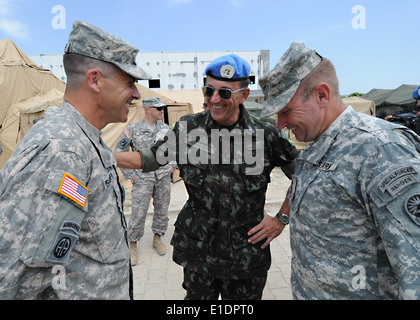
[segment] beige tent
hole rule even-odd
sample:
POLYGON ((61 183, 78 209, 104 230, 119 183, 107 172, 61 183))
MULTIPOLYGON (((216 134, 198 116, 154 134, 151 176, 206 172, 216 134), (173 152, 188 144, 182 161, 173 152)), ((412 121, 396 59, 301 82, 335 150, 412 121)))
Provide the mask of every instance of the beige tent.
MULTIPOLYGON (((376 107, 374 102, 369 100, 364 99, 359 97, 349 97, 347 98, 343 98, 342 100, 346 107, 347 106, 351 105, 355 111, 366 114, 372 116, 376 117, 376 107)), ((288 134, 290 139, 296 147, 300 150, 306 149, 307 143, 298 141, 296 139, 291 131, 289 131, 288 134)))
POLYGON ((21 115, 37 114, 49 104, 57 103, 57 97, 65 91, 65 84, 57 78, 48 70, 40 68, 21 51, 9 38, 5 40, 0 40, 0 138, 0 143, 3 148, 3 152, 0 158, 0 167, 1 169, 16 147, 21 138, 31 125, 27 126, 24 124, 39 118, 39 114, 32 118, 27 115, 26 120, 21 115))
POLYGON ((42 93, 45 93, 52 89, 56 89, 60 91, 64 92, 65 88, 65 84, 57 78, 48 70, 37 67, 10 39, 0 40, 0 124, 2 124, 8 109, 11 105, 18 103, 42 93))
POLYGON ((166 90, 158 90, 157 92, 164 95, 165 96, 170 98, 174 101, 178 103, 188 103, 192 105, 192 108, 195 114, 196 113, 203 111, 203 107, 204 99, 203 95, 202 90, 189 90, 185 89, 183 90, 174 91, 166 90))
POLYGON ((362 113, 376 117, 376 106, 374 102, 369 100, 364 99, 360 97, 347 97, 349 98, 344 98, 342 99, 343 103, 347 106, 351 105, 356 111, 362 113))
POLYGON ((13 104, 6 109, 6 114, 3 121, 2 127, 0 131, 0 140, 2 145, 3 151, 0 157, 0 168, 2 168, 13 153, 19 143, 32 126, 39 120, 43 118, 44 111, 47 107, 55 105, 58 106, 62 104, 63 92, 56 89, 52 89, 46 93, 42 93, 21 102, 13 104))
POLYGON ((166 97, 158 93, 139 84, 136 85, 141 95, 141 99, 137 101, 136 100, 131 104, 127 123, 113 123, 109 124, 102 130, 103 134, 102 137, 105 143, 113 150, 115 147, 117 142, 124 130, 130 123, 138 121, 144 118, 144 110, 142 106, 142 100, 145 99, 153 97, 159 97, 163 103, 170 105, 175 102, 166 97))

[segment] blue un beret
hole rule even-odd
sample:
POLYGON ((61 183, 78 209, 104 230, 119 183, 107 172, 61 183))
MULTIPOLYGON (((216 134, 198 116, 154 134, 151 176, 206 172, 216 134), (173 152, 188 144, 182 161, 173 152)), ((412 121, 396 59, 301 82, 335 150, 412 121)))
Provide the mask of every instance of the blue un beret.
POLYGON ((206 76, 209 76, 218 80, 225 81, 240 81, 244 80, 249 79, 251 68, 250 64, 242 58, 234 54, 230 54, 216 59, 210 63, 207 67, 205 71, 206 76))
POLYGON ((415 90, 414 90, 412 95, 415 100, 420 100, 420 87, 419 87, 415 90))

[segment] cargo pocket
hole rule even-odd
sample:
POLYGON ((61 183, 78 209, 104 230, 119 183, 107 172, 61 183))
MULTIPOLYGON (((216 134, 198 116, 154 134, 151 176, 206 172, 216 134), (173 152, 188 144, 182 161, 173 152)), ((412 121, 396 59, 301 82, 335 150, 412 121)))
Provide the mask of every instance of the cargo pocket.
POLYGON ((260 222, 256 221, 248 221, 248 223, 242 225, 231 229, 231 237, 233 252, 233 260, 238 264, 245 270, 255 268, 266 265, 270 263, 270 251, 269 247, 261 250, 261 245, 266 241, 264 240, 256 244, 252 244, 248 242, 249 237, 247 233, 260 222))
POLYGON ((195 256, 203 256, 207 253, 211 239, 215 236, 214 232, 218 223, 218 219, 201 213, 184 212, 179 215, 175 224, 177 239, 176 246, 189 253, 195 256))

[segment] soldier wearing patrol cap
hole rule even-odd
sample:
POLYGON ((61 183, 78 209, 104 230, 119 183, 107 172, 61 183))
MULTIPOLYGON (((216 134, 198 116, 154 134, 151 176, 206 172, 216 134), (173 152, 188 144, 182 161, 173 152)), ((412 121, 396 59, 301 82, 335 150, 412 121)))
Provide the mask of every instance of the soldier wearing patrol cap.
MULTIPOLYGON (((133 185, 132 194, 132 211, 128 227, 128 239, 130 243, 130 254, 133 265, 137 264, 137 257, 138 253, 137 242, 143 237, 146 217, 148 210, 151 198, 153 198, 154 215, 153 216, 152 230, 154 235, 153 240, 153 247, 160 256, 166 254, 166 248, 161 238, 166 233, 168 224, 168 209, 170 201, 171 191, 171 175, 177 163, 173 162, 154 171, 145 173, 140 170, 121 170, 126 180, 130 179, 133 185)), ((145 113, 144 119, 130 124, 123 132, 115 149, 116 152, 123 152, 131 150, 135 151, 149 147, 157 141, 163 139, 170 127, 165 123, 161 121, 163 116, 164 109, 166 105, 162 103, 160 98, 154 97, 142 100, 145 113)))
POLYGON ((132 295, 132 282, 125 220, 123 212, 124 192, 118 180, 116 161, 111 151, 101 139, 101 129, 110 122, 123 122, 127 120, 128 106, 133 99, 140 99, 140 94, 134 84, 137 79, 147 78, 147 74, 134 64, 138 49, 129 43, 96 27, 76 20, 65 50, 64 63, 68 81, 61 110, 37 123, 25 137, 0 173, 0 299, 129 299, 132 295))
POLYGON ((140 149, 138 153, 116 153, 119 166, 125 168, 143 168, 143 172, 151 171, 166 163, 157 160, 161 147, 168 146, 170 154, 177 163, 188 192, 189 198, 178 216, 171 244, 174 246, 173 258, 176 263, 184 267, 184 279, 183 286, 187 292, 186 299, 218 299, 220 294, 223 299, 261 299, 271 261, 269 243, 278 235, 287 223, 287 212, 280 216, 282 220, 264 214, 265 195, 270 178, 270 173, 275 166, 280 166, 290 179, 294 169, 294 160, 299 153, 280 130, 270 120, 257 118, 249 114, 243 105, 250 92, 249 86, 250 64, 238 55, 226 55, 215 60, 206 67, 207 83, 202 89, 208 110, 181 118, 167 135, 168 139, 177 146, 172 149, 172 143, 158 142, 149 149, 140 149), (235 148, 235 139, 228 139, 227 147, 220 147, 220 135, 211 136, 215 132, 224 132, 231 136, 237 134, 242 138, 248 133, 252 140, 239 148, 235 148), (255 163, 249 163, 242 156, 238 162, 236 155, 243 150, 249 150, 260 156, 261 170, 255 170, 255 163))
POLYGON ((334 67, 331 62, 300 42, 294 42, 275 67, 260 83, 268 101, 262 113, 267 116, 277 114, 279 128, 288 127, 300 141, 311 142, 298 159, 289 195, 292 260, 292 290, 295 299, 419 299, 420 275, 419 271, 420 261, 420 138, 412 131, 407 128, 356 112, 352 107, 345 107, 340 98, 338 81, 334 67))

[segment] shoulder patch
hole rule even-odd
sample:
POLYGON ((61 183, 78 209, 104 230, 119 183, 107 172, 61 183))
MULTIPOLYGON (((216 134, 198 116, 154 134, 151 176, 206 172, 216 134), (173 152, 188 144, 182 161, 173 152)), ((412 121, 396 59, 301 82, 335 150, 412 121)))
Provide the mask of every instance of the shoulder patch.
POLYGON ((57 192, 62 195, 66 197, 79 205, 83 208, 85 207, 87 201, 89 189, 83 185, 77 180, 69 174, 65 173, 60 184, 60 186, 57 192))
POLYGON ((417 170, 412 166, 408 166, 395 170, 389 174, 379 182, 379 188, 383 194, 387 190, 393 197, 398 190, 404 188, 409 185, 417 182, 417 180, 414 176, 414 174, 417 174, 417 170))
POLYGON ((128 139, 131 139, 132 135, 131 134, 127 129, 126 131, 125 129, 124 134, 128 139))
POLYGON ((409 215, 415 222, 418 225, 420 225, 420 194, 415 194, 411 196, 406 200, 405 207, 406 211, 409 215))

